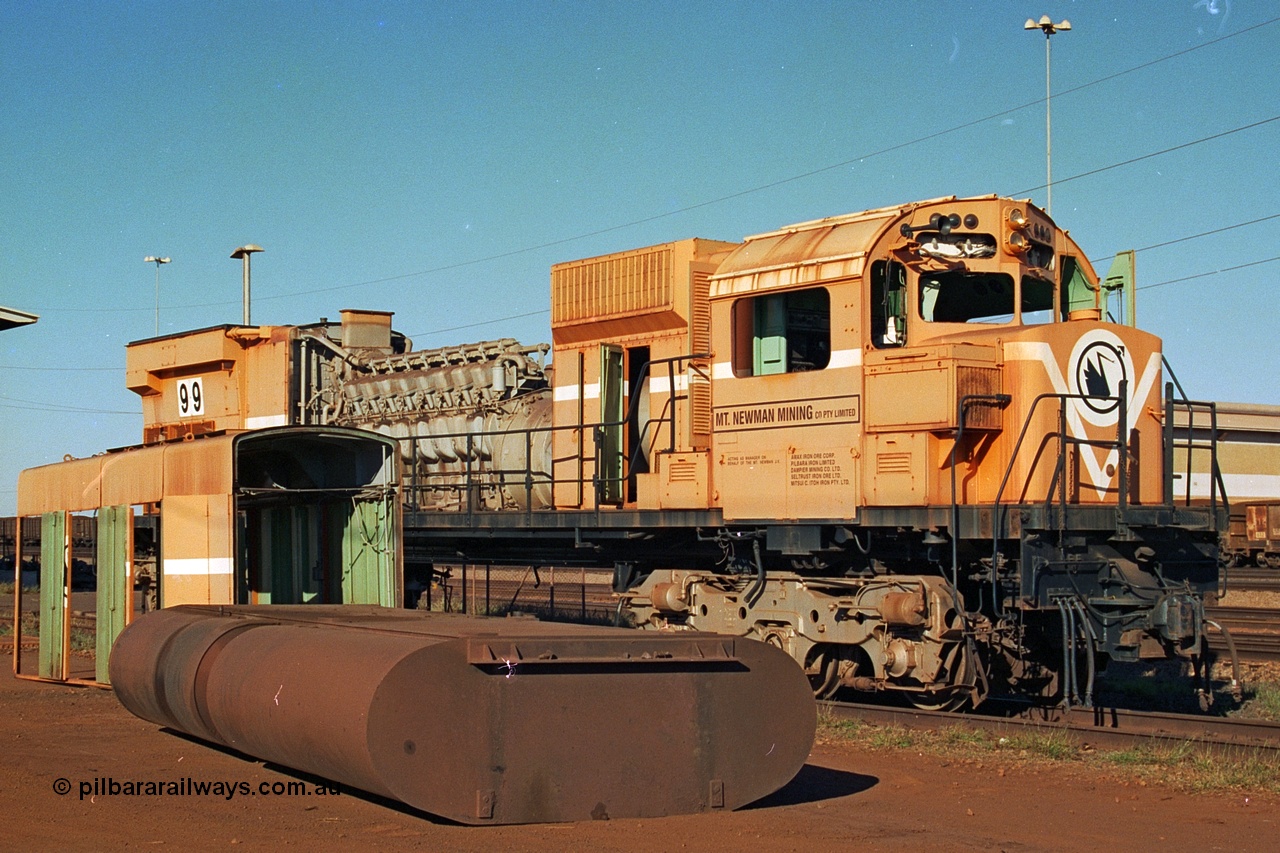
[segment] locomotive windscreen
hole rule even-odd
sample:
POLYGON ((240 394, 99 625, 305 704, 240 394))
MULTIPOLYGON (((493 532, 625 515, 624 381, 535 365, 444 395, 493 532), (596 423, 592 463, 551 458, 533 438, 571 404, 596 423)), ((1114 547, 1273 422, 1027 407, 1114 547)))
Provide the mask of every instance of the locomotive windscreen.
MULTIPOLYGON (((998 324, 1012 321, 1016 299, 1014 279, 1007 274, 960 271, 922 274, 920 281, 919 304, 920 317, 928 322, 988 323, 998 324)), ((1050 281, 1025 277, 1021 287, 1021 310, 1025 321, 1033 320, 1028 315, 1038 312, 1053 312, 1053 285, 1050 281)))

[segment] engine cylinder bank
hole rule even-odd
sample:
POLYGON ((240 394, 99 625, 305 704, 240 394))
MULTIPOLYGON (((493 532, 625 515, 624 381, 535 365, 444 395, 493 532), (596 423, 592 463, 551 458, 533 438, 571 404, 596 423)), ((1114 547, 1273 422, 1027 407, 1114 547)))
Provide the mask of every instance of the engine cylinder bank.
POLYGON ((362 427, 400 440, 403 463, 417 483, 418 498, 425 509, 543 509, 551 506, 551 401, 541 347, 525 347, 510 339, 390 355, 360 351, 343 359, 330 352, 324 338, 308 335, 302 340, 325 354, 324 366, 313 374, 308 398, 333 402, 313 414, 322 423, 362 427))

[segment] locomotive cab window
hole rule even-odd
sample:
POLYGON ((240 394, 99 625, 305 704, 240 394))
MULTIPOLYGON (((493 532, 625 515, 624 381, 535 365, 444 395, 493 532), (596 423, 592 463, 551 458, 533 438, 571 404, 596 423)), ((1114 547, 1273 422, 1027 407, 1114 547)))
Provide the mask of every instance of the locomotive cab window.
POLYGON ((1021 320, 1023 324, 1035 324, 1051 322, 1055 319, 1055 287, 1052 280, 1024 275, 1021 286, 1021 320))
POLYGON ((906 269, 901 263, 878 261, 871 265, 870 327, 873 346, 877 348, 900 347, 906 344, 906 321, 907 291, 906 269))
POLYGON ((1015 280, 1007 274, 957 270, 920 275, 919 302, 919 316, 926 322, 1005 324, 1013 321, 1016 314, 1026 323, 1047 322, 1053 320, 1054 300, 1054 284, 1050 281, 1026 275, 1015 289, 1015 280))
POLYGON ((744 377, 813 371, 826 368, 830 357, 830 298, 825 288, 810 288, 803 290, 765 295, 738 301, 734 306, 734 342, 733 365, 735 376, 744 377))

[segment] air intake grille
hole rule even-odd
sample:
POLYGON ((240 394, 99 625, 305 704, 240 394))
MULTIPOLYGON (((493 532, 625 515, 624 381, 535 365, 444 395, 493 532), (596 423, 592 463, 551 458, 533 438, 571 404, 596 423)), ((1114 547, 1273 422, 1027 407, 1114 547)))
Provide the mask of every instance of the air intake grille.
POLYGON ((697 479, 697 467, 696 463, 689 461, 672 461, 668 467, 668 482, 672 483, 687 482, 695 482, 697 479))
MULTIPOLYGON (((980 367, 962 366, 957 368, 957 401, 968 395, 995 395, 1001 393, 1001 370, 996 367, 980 367)), ((966 407, 965 418, 966 429, 999 429, 1001 425, 1002 409, 998 405, 986 403, 972 403, 966 407)))
POLYGON ((910 474, 912 469, 912 453, 881 453, 876 455, 876 475, 897 474, 910 474))
POLYGON ((552 288, 553 324, 605 319, 670 307, 673 301, 673 284, 672 277, 673 253, 670 245, 647 251, 630 253, 555 267, 552 271, 552 288))

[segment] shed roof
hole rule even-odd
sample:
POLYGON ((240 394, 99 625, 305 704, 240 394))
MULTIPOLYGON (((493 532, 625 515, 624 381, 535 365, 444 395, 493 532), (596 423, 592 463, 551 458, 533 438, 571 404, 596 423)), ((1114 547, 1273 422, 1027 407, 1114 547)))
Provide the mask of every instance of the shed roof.
POLYGON ((21 326, 35 323, 38 319, 38 315, 33 314, 15 309, 0 306, 0 330, 5 330, 21 326))

